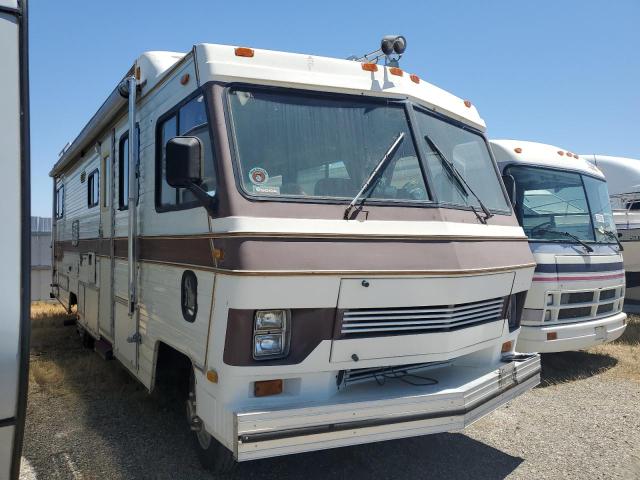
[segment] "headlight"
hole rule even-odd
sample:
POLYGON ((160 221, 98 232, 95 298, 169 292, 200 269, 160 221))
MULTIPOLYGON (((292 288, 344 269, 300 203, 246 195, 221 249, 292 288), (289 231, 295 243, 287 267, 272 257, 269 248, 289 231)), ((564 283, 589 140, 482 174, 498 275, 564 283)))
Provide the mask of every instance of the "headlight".
POLYGON ((258 331, 280 329, 284 329, 286 324, 286 311, 282 310, 267 310, 263 311, 257 311, 255 318, 255 330, 258 331))
POLYGON ((263 310, 261 311, 256 311, 255 316, 253 338, 253 353, 254 359, 271 359, 285 356, 288 352, 288 321, 289 315, 287 310, 263 310))

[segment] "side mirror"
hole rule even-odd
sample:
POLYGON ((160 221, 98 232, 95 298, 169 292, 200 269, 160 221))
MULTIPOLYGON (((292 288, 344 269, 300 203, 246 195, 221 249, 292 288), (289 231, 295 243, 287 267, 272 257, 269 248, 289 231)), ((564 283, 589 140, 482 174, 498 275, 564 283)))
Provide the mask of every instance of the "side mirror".
POLYGON ((515 180, 513 176, 509 174, 504 174, 502 177, 505 186, 510 200, 513 206, 515 207, 517 202, 516 189, 516 185, 515 180))
POLYGON ((169 185, 176 188, 189 188, 202 182, 201 170, 202 156, 202 148, 200 140, 196 137, 174 137, 169 140, 166 145, 166 180, 169 185))
POLYGON ((202 153, 203 151, 200 139, 196 137, 184 136, 179 136, 170 139, 166 145, 166 178, 167 182, 171 187, 178 188, 185 188, 189 190, 207 211, 210 216, 215 217, 216 201, 216 196, 212 197, 201 187, 202 179, 202 153))

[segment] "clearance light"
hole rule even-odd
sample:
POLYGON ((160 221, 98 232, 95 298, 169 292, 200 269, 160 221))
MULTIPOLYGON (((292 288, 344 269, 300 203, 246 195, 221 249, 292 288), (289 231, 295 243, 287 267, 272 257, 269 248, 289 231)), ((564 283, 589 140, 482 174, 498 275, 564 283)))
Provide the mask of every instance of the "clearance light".
POLYGON ((393 75, 400 76, 402 77, 403 75, 403 70, 397 67, 390 67, 389 69, 389 73, 393 75))
POLYGON ((470 108, 472 106, 472 102, 469 100, 464 100, 464 105, 468 108, 470 108))
POLYGON ((557 340, 558 334, 557 336, 557 332, 548 332, 547 335, 547 340, 549 341, 553 340, 557 340))
POLYGON ((224 252, 222 249, 218 248, 214 248, 213 253, 214 258, 217 260, 223 260, 224 258, 224 252))
POLYGON ((208 372, 207 370, 206 376, 207 380, 213 383, 218 383, 218 374, 216 370, 209 370, 208 372))
POLYGON ((377 64, 371 63, 362 63, 361 65, 363 70, 371 72, 376 72, 378 71, 378 67, 377 64))
POLYGON ((411 74, 410 77, 411 81, 412 81, 417 84, 420 82, 420 77, 414 74, 411 74))
POLYGON ((559 150, 558 152, 557 150, 558 155, 563 156, 564 154, 564 152, 559 150))
POLYGON ((508 341, 503 343, 501 349, 501 353, 507 353, 511 351, 513 346, 513 342, 512 341, 508 341))
POLYGON ((516 147, 515 149, 514 147, 514 152, 519 154, 522 153, 522 148, 518 147, 516 147))
POLYGON ((579 155, 575 154, 574 153, 574 158, 577 159, 579 159, 579 155))
POLYGON ((258 381, 254 382, 254 396, 259 397, 274 395, 282 393, 283 389, 283 379, 276 379, 278 380, 258 381))
POLYGON ((181 77, 180 82, 182 85, 186 85, 189 81, 190 77, 191 76, 187 73, 181 77))
POLYGON ((250 57, 248 58, 254 57, 254 50, 250 48, 242 47, 238 47, 236 48, 235 49, 235 54, 236 56, 245 57, 250 57))

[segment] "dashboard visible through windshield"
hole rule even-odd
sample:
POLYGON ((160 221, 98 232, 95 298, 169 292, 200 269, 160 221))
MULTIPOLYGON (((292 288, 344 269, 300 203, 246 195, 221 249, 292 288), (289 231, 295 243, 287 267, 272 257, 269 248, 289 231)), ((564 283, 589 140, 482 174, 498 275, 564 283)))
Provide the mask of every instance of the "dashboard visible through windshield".
POLYGON ((609 201, 607 185, 605 181, 580 173, 563 171, 540 167, 518 166, 510 166, 505 172, 514 178, 516 187, 516 213, 523 228, 530 240, 560 241, 571 242, 577 241, 607 243, 615 243, 615 225, 609 201))
POLYGON ((354 96, 338 96, 254 88, 235 88, 228 91, 228 97, 240 186, 246 194, 266 200, 283 199, 305 201, 322 199, 348 201, 356 197, 366 181, 397 138, 402 139, 366 195, 367 202, 420 203, 451 203, 464 206, 479 204, 477 198, 456 190, 455 180, 439 167, 432 182, 428 181, 433 161, 421 162, 432 153, 424 139, 427 134, 438 144, 460 171, 470 174, 469 182, 480 198, 492 209, 510 211, 483 137, 417 110, 418 125, 411 128, 406 102, 358 98, 354 96))

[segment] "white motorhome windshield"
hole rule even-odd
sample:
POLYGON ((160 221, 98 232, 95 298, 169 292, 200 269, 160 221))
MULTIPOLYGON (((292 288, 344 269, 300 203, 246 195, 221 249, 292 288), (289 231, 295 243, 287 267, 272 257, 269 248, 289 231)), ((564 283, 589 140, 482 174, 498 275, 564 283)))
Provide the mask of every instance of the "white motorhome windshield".
POLYGON ((610 206, 606 182, 588 175, 539 167, 519 166, 509 166, 505 173, 514 177, 516 188, 516 212, 525 232, 530 240, 573 242, 572 235, 585 242, 616 243, 612 236, 616 234, 612 211, 610 206))
MULTIPOLYGON (((258 89, 235 89, 228 92, 235 140, 241 187, 247 194, 274 199, 289 197, 293 199, 352 199, 399 135, 404 136, 368 197, 368 201, 413 202, 435 201, 427 187, 426 167, 420 162, 416 150, 417 143, 410 127, 406 105, 400 102, 339 96, 306 94, 258 89)), ((421 121, 426 130, 419 135, 429 134, 449 156, 453 149, 452 162, 465 164, 465 159, 480 159, 484 167, 494 170, 483 138, 433 117, 433 122, 421 121), (460 132, 458 136, 451 134, 453 130, 460 132), (463 143, 470 143, 466 149, 463 143)), ((495 171, 493 181, 476 192, 489 208, 509 210, 495 171)), ((470 195, 459 195, 454 203, 466 205, 479 203, 470 195)), ((434 181, 449 182, 449 191, 460 187, 452 186, 453 178, 444 175, 434 181)))

